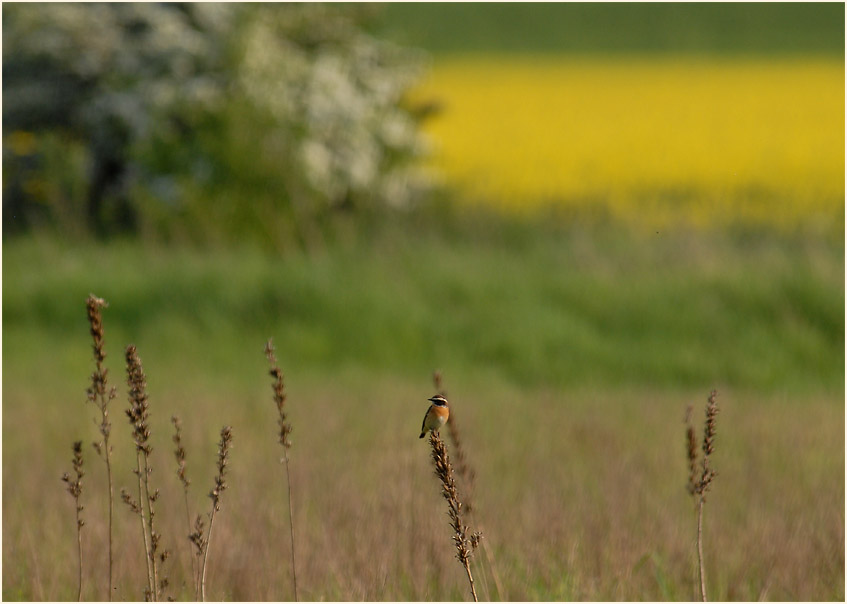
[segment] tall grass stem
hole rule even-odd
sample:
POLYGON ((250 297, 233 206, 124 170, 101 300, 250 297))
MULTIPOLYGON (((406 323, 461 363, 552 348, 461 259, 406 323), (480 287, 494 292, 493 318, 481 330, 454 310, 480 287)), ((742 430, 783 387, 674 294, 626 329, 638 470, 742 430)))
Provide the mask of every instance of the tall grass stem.
POLYGON ((185 510, 189 552, 189 555, 191 563, 192 577, 195 590, 195 600, 199 597, 197 593, 197 578, 198 572, 197 561, 191 550, 191 536, 192 530, 188 491, 191 483, 186 474, 186 452, 182 442, 182 424, 180 418, 174 414, 171 419, 175 432, 173 439, 176 446, 174 453, 177 463, 177 468, 176 473, 183 487, 183 497, 185 510))
POLYGON ((700 597, 703 602, 707 601, 704 557, 703 550, 703 514, 706 494, 710 489, 712 481, 717 474, 711 466, 710 459, 714 449, 714 442, 716 434, 716 418, 719 410, 716 402, 717 390, 712 390, 708 398, 706 408, 706 417, 701 448, 702 458, 698 465, 698 454, 694 427, 691 423, 692 406, 688 408, 686 415, 686 444, 689 472, 687 490, 697 501, 697 550, 700 597))
POLYGON ((705 573, 703 551, 702 531, 703 521, 703 515, 704 499, 700 498, 698 502, 698 516, 697 539, 698 555, 699 577, 700 592, 702 601, 707 603, 706 588, 705 573))
POLYGON ((270 365, 270 374, 273 379, 273 397, 278 412, 279 442, 283 448, 283 456, 282 460, 285 465, 288 497, 288 506, 291 552, 292 581, 295 601, 299 601, 297 582, 295 546, 294 526, 292 504, 292 494, 288 450, 292 445, 289 436, 292 431, 292 427, 285 411, 286 396, 283 376, 274 353, 274 347, 270 338, 265 346, 265 353, 270 365))
POLYGON ((295 551, 294 542, 295 544, 293 517, 292 506, 292 498, 289 459, 286 452, 284 459, 284 462, 286 470, 286 474, 288 497, 288 507, 289 519, 290 537, 292 557, 292 578, 295 602, 299 601, 299 598, 297 584, 296 561, 295 551))
POLYGON ((133 428, 133 439, 136 449, 136 473, 139 483, 139 500, 133 503, 126 494, 123 500, 141 517, 145 546, 146 556, 149 562, 148 575, 148 584, 149 596, 152 601, 158 601, 161 593, 167 585, 167 578, 159 579, 159 569, 157 565, 157 557, 163 564, 169 555, 167 550, 159 552, 160 535, 155 530, 155 503, 159 496, 159 491, 152 489, 150 481, 152 470, 150 459, 152 448, 149 442, 150 437, 149 420, 149 404, 146 389, 146 379, 141 360, 134 345, 129 345, 126 349, 126 363, 129 405, 126 414, 133 428))
MULTIPOLYGON (((447 424, 448 432, 455 451, 456 469, 463 483, 465 496, 463 513, 467 516, 470 523, 479 528, 480 534, 485 532, 476 515, 477 509, 473 497, 476 473, 470 464, 464 450, 461 434, 457 425, 455 409, 451 409, 450 415, 447 424)), ((480 544, 497 591, 498 599, 502 600, 504 592, 494 559, 489 550, 485 540, 481 540, 480 544)), ((443 385, 443 377, 441 371, 435 370, 433 374, 433 382, 437 392, 447 399, 447 392, 443 385)), ((483 572, 482 578, 485 590, 490 601, 490 590, 484 568, 480 565, 483 572)))
POLYGON ((108 523, 108 596, 110 602, 113 597, 113 534, 114 490, 111 463, 112 448, 110 444, 111 423, 108 412, 108 405, 116 396, 116 391, 114 387, 107 391, 107 380, 108 370, 103 366, 106 356, 104 348, 104 334, 101 309, 109 306, 104 300, 91 294, 86 301, 87 311, 93 343, 93 350, 95 362, 95 369, 91 377, 91 385, 87 391, 88 400, 97 406, 101 414, 99 429, 102 437, 102 441, 94 443, 94 447, 104 460, 107 472, 109 518, 108 523))
POLYGON ((201 570, 200 590, 201 596, 201 601, 206 601, 205 587, 209 545, 210 543, 216 514, 220 509, 220 504, 222 492, 228 487, 225 480, 229 458, 229 451, 231 447, 232 439, 232 434, 231 427, 225 425, 221 431, 221 439, 218 446, 218 459, 217 466, 218 472, 215 478, 215 484, 209 495, 212 500, 212 507, 209 517, 209 524, 208 533, 205 540, 205 544, 201 570))
POLYGON ((73 445, 73 454, 72 465, 75 476, 72 478, 70 474, 66 473, 62 476, 62 480, 67 484, 67 490, 75 500, 75 506, 77 533, 78 559, 78 589, 77 600, 81 602, 82 576, 82 549, 81 530, 84 525, 84 521, 81 517, 81 513, 84 508, 81 503, 83 469, 82 445, 82 441, 76 441, 73 445))
POLYGON ((455 483, 454 472, 447 451, 446 446, 437 431, 431 431, 430 436, 431 453, 436 475, 442 483, 442 494, 448 505, 448 515, 453 532, 453 539, 456 550, 456 557, 462 565, 467 575, 472 596, 474 601, 478 601, 473 575, 470 568, 470 560, 482 537, 481 533, 476 532, 469 535, 467 525, 463 519, 462 504, 459 499, 455 483))

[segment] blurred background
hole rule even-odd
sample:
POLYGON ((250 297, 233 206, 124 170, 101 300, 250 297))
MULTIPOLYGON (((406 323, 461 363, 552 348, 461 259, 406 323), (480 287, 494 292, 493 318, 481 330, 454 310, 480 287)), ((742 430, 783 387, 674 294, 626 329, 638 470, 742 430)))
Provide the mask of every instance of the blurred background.
MULTIPOLYGON (((425 443, 415 438, 439 369, 477 479, 462 492, 473 500, 489 551, 475 566, 484 599, 689 599, 697 597, 695 518, 686 483, 684 410, 693 403, 698 424, 710 389, 719 391, 717 470, 704 525, 709 592, 713 599, 844 600, 844 4, 768 4, 42 4, 3 4, 3 599, 70 599, 77 589, 73 504, 59 479, 70 467, 72 441, 86 440, 83 598, 104 599, 105 469, 88 443, 98 436, 85 392, 93 366, 84 299, 92 293, 109 301, 104 316, 110 382, 120 393, 112 408, 117 490, 133 481, 123 359, 125 345, 136 343, 148 377, 156 474, 174 598, 190 598, 190 560, 183 522, 166 511, 182 504, 171 440, 170 415, 184 419, 193 511, 206 512, 219 427, 233 425, 232 476, 210 554, 210 599, 292 599, 284 482, 263 344, 272 337, 286 378, 292 433, 292 493, 302 599, 439 600, 468 598, 425 443)), ((130 511, 116 503, 117 598, 142 598, 143 549, 130 511)))

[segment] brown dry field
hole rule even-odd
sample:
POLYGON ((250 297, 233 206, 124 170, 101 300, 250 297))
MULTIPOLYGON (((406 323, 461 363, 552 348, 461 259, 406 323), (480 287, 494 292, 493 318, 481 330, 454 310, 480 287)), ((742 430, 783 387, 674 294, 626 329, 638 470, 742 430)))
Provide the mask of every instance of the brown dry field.
MULTIPOLYGON (((684 600, 697 598, 694 503, 685 490, 687 475, 683 418, 687 405, 694 404, 698 425, 708 392, 678 391, 522 390, 504 383, 444 376, 467 456, 476 473, 474 502, 492 562, 505 593, 497 594, 489 563, 479 549, 472 565, 481 599, 540 600, 684 600)), ((291 471, 300 599, 317 600, 462 600, 470 597, 464 572, 455 559, 446 511, 431 465, 427 441, 417 439, 420 420, 433 389, 428 375, 416 381, 387 376, 368 377, 343 372, 333 376, 287 376, 289 416, 294 426, 291 471)), ((713 463, 718 472, 705 508, 704 541, 708 589, 711 599, 828 600, 844 599, 844 392, 816 396, 756 395, 719 388, 718 437, 713 463)), ((181 486, 175 473, 170 415, 182 416, 193 514, 208 511, 219 429, 232 424, 234 437, 229 480, 210 547, 207 591, 209 600, 292 600, 286 492, 269 379, 244 390, 231 385, 205 391, 193 380, 162 386, 149 374, 154 486, 162 491, 157 516, 165 547, 174 553, 165 566, 173 598, 190 599, 190 562, 181 486)), ((17 386, 3 392, 3 599, 66 600, 76 598, 76 550, 73 503, 59 477, 70 469, 71 441, 85 438, 83 599, 105 599, 107 544, 105 467, 88 444, 96 438, 95 409, 80 396, 62 397, 57 389, 17 386)), ((142 599, 145 573, 139 523, 122 502, 115 501, 115 600, 142 599)), ((124 415, 125 396, 120 393, 112 408, 116 490, 133 487, 131 430, 124 415)))

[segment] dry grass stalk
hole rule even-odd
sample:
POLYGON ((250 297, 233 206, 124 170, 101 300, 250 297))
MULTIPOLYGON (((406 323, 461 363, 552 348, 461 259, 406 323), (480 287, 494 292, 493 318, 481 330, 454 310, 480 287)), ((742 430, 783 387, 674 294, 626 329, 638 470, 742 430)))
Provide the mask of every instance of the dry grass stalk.
POLYGON ((82 449, 82 441, 76 441, 73 445, 73 454, 72 465, 75 476, 72 478, 70 474, 66 473, 62 476, 62 480, 67 484, 67 490, 75 500, 77 532, 78 558, 78 601, 81 601, 82 571, 82 557, 81 530, 84 525, 84 521, 81 517, 81 513, 84 508, 81 504, 80 499, 82 491, 83 464, 82 449))
MULTIPOLYGON (((177 463, 177 467, 176 474, 183 486, 187 533, 190 548, 192 531, 188 492, 191 481, 187 478, 186 471, 186 452, 182 443, 182 427, 181 420, 176 416, 172 416, 171 421, 175 429, 175 434, 173 438, 176 447, 174 452, 177 463)), ((192 575, 195 594, 195 599, 200 598, 197 590, 198 582, 198 562, 189 550, 189 556, 191 560, 192 575)))
POLYGON ((296 567, 295 547, 290 474, 288 451, 292 444, 289 438, 292 428, 285 412, 286 395, 284 389, 283 375, 278 365, 271 338, 265 345, 265 353, 271 367, 270 374, 274 379, 272 386, 274 400, 279 416, 278 422, 279 430, 279 441, 283 448, 283 456, 282 460, 286 469, 286 479, 288 494, 288 504, 292 568, 292 577, 295 601, 299 601, 298 597, 296 567))
MULTIPOLYGON (((469 515, 473 510, 473 492, 476 473, 470 465, 465 454, 460 433, 455 418, 455 410, 451 408, 447 424, 448 431, 454 450, 455 469, 462 481, 464 498, 464 512, 469 515)), ((437 392, 446 398, 448 394, 442 385, 442 375, 440 371, 433 372, 433 381, 437 392)))
POLYGON ((194 529, 190 532, 189 537, 190 542, 194 545, 195 549, 194 554, 194 561, 193 565, 198 569, 194 577, 194 582, 195 600, 199 600, 200 596, 200 575, 199 570, 207 542, 204 536, 205 532, 205 524, 201 515, 198 514, 195 520, 194 529))
MULTIPOLYGON (((473 497, 476 473, 469 462, 465 453, 460 432, 455 417, 455 409, 451 409, 450 415, 446 425, 454 449, 455 469, 461 480, 463 486, 464 500, 463 512, 471 523, 480 528, 480 533, 484 532, 481 524, 476 517, 473 497)), ((494 560, 488 549, 484 539, 481 543, 482 549, 497 590, 498 598, 502 600, 504 592, 494 560)), ((433 382, 437 392, 446 398, 447 392, 443 385, 442 375, 440 371, 433 371, 433 382)), ((483 583, 490 600, 490 593, 485 573, 483 568, 483 583)))
POLYGON ((451 520, 450 524, 453 529, 453 539, 457 552, 456 557, 465 569, 474 601, 478 601, 472 573, 470 567, 470 560, 482 537, 481 533, 477 532, 468 535, 468 528, 463 519, 462 504, 458 498, 453 469, 449 459, 445 445, 437 432, 433 431, 430 435, 430 443, 432 450, 432 458, 435 468, 435 473, 442 484, 442 494, 448 505, 448 515, 451 520))
POLYGON ((710 394, 706 407, 706 417, 702 445, 702 459, 698 465, 698 457, 695 432, 694 428, 690 421, 691 413, 691 407, 689 407, 686 419, 687 426, 686 435, 686 442, 689 470, 688 491, 697 500, 697 514, 698 518, 697 535, 697 544, 700 594, 703 602, 707 602, 702 538, 703 514, 704 504, 706 500, 705 493, 710 490, 710 486, 717 473, 711 468, 710 457, 714 450, 714 441, 716 433, 716 418, 719 410, 716 401, 717 391, 713 390, 710 394))
POLYGON ((193 543, 199 541, 203 556, 200 573, 200 589, 201 601, 205 601, 205 593, 206 573, 208 557, 208 549, 211 538, 215 515, 219 511, 222 492, 228 487, 225 480, 232 439, 231 427, 226 426, 221 429, 221 438, 218 447, 217 473, 214 480, 214 486, 209 496, 212 500, 212 506, 209 516, 209 523, 208 532, 204 538, 202 534, 202 520, 198 515, 197 522, 197 527, 199 531, 199 537, 192 533, 191 538, 193 543))
POLYGON ((99 409, 101 417, 99 428, 102 440, 94 443, 94 447, 106 464, 109 494, 109 545, 108 558, 109 562, 108 577, 108 588, 109 600, 112 601, 113 583, 113 523, 114 491, 111 464, 112 448, 109 441, 111 426, 108 411, 108 405, 116 396, 116 388, 107 389, 107 380, 108 370, 103 366, 106 355, 104 349, 104 334, 101 313, 101 309, 108 306, 104 300, 93 295, 88 296, 86 304, 91 333, 93 340, 93 349, 95 364, 95 369, 91 377, 91 385, 87 390, 87 399, 99 409))
POLYGON ((164 576, 160 581, 157 560, 164 563, 170 554, 166 549, 159 554, 160 534, 155 531, 155 503, 159 495, 158 489, 152 490, 150 483, 150 476, 153 470, 149 459, 153 449, 149 443, 150 434, 148 421, 149 407, 146 391, 146 380, 141 362, 135 346, 131 345, 126 348, 126 357, 130 407, 125 411, 133 428, 133 438, 136 448, 136 468, 134 472, 138 479, 138 500, 133 500, 126 491, 122 489, 122 499, 141 519, 148 575, 148 585, 145 595, 152 601, 159 601, 162 591, 168 586, 168 579, 164 576))

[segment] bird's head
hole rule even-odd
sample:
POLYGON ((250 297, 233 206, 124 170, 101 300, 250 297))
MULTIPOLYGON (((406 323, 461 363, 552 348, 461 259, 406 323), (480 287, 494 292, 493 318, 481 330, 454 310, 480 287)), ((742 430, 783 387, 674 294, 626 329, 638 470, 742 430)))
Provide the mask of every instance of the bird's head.
POLYGON ((447 399, 443 396, 439 394, 427 399, 435 405, 441 407, 448 407, 449 405, 447 399))

